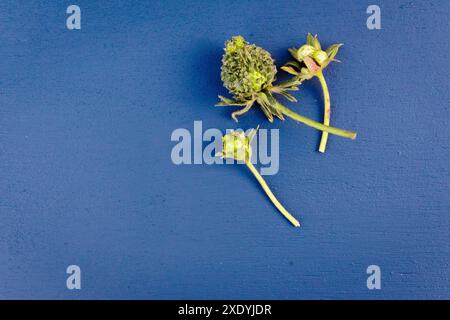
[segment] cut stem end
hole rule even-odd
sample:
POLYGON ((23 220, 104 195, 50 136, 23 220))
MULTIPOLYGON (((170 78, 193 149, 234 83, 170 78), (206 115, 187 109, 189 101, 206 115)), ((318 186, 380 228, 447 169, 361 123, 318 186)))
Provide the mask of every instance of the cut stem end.
POLYGON ((275 206, 281 213, 292 225, 296 227, 300 227, 300 225, 299 221, 288 212, 278 200, 272 192, 262 176, 259 173, 252 163, 250 161, 246 161, 245 163, 250 170, 258 181, 265 192, 269 198, 275 206))

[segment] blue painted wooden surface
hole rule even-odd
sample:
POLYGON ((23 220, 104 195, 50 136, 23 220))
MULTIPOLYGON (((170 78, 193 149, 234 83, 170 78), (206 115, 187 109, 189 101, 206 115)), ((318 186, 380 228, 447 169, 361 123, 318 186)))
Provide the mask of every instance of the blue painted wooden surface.
MULTIPOLYGON (((0 298, 266 298, 270 299, 339 298, 450 298, 449 233, 449 109, 448 62, 449 48, 449 1, 376 1, 381 8, 382 29, 370 31, 366 26, 368 2, 354 1, 75 1, 82 9, 82 30, 69 32, 65 26, 67 1, 0 1, 0 298), (303 43, 307 32, 317 33, 325 46, 339 41, 345 44, 338 56, 344 63, 332 65, 326 70, 333 104, 332 123, 339 127, 358 130, 356 142, 331 136, 327 154, 316 153, 320 133, 291 121, 268 123, 256 108, 240 119, 239 127, 280 128, 280 173, 266 178, 283 203, 302 220, 302 229, 295 229, 279 216, 249 173, 240 166, 172 165, 170 133, 181 126, 192 130, 193 120, 202 120, 204 128, 237 128, 229 116, 230 110, 214 108, 217 94, 225 94, 219 73, 223 42, 232 35, 240 34, 270 51, 279 65, 289 59, 286 48, 303 43), (67 291, 65 268, 72 263, 82 267, 82 290, 67 291), (372 264, 381 266, 382 290, 366 289, 366 267, 372 264)), ((322 99, 318 82, 314 80, 301 88, 298 105, 289 105, 305 115, 320 120, 322 99)))

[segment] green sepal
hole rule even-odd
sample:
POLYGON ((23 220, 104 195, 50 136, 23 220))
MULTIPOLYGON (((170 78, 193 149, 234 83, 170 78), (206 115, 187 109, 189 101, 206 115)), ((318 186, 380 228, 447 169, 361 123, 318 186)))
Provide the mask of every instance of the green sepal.
POLYGON ((310 33, 307 34, 307 39, 306 44, 311 45, 309 46, 314 46, 314 36, 310 33))
POLYGON ((222 102, 217 103, 216 106, 243 106, 246 104, 241 102, 239 102, 225 97, 218 95, 220 96, 218 96, 221 101, 222 102))
POLYGON ((328 56, 329 61, 332 61, 337 54, 339 50, 339 48, 344 44, 340 43, 337 43, 339 44, 334 44, 327 48, 326 51, 326 52, 328 56))
POLYGON ((314 47, 317 50, 321 50, 321 46, 319 41, 317 37, 318 36, 314 36, 310 33, 308 33, 307 38, 307 44, 314 47))
POLYGON ((295 48, 289 48, 288 50, 291 55, 294 59, 297 59, 297 49, 295 48))
POLYGON ((286 72, 293 75, 297 76, 298 74, 298 72, 293 68, 289 66, 285 66, 287 65, 283 66, 282 65, 281 69, 286 72))
POLYGON ((300 77, 294 77, 290 80, 281 82, 277 84, 275 88, 280 88, 291 91, 296 91, 298 90, 298 86, 302 83, 301 79, 298 78, 300 77))
POLYGON ((272 113, 279 118, 279 119, 284 120, 283 114, 282 113, 277 106, 278 102, 277 101, 273 96, 271 92, 268 92, 267 94, 267 98, 271 106, 272 112, 272 113))
POLYGON ((271 112, 269 108, 262 100, 262 98, 257 98, 257 101, 260 106, 261 109, 267 118, 269 122, 273 123, 273 117, 271 112))
POLYGON ((293 67, 299 70, 300 72, 301 68, 301 64, 299 62, 295 61, 290 61, 286 63, 285 63, 284 67, 285 66, 293 67))
POLYGON ((292 102, 297 102, 297 99, 292 95, 286 91, 282 90, 279 92, 278 93, 280 94, 288 100, 292 102))
POLYGON ((317 50, 321 50, 321 46, 319 41, 317 37, 314 37, 313 43, 313 47, 317 50))

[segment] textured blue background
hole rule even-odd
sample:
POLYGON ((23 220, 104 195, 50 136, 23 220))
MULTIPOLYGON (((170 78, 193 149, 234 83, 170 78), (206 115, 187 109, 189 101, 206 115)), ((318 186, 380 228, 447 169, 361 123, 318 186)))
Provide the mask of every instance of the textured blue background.
MULTIPOLYGON (((82 31, 68 31, 65 26, 67 1, 2 1, 0 5, 0 298, 268 298, 272 299, 335 298, 450 298, 449 93, 448 78, 449 34, 449 1, 375 1, 382 9, 382 31, 366 29, 366 9, 373 1, 86 1, 75 1, 82 8, 82 31), (170 133, 181 126, 192 130, 194 120, 203 120, 204 128, 237 128, 229 116, 231 109, 214 108, 217 94, 225 94, 219 73, 223 42, 232 35, 241 34, 272 52, 279 65, 288 59, 286 48, 303 43, 307 32, 317 33, 325 46, 335 42, 345 43, 338 57, 344 63, 331 65, 326 71, 334 109, 332 124, 359 132, 356 142, 331 136, 326 155, 316 152, 321 133, 291 121, 268 123, 256 108, 240 119, 239 127, 281 128, 280 173, 266 178, 283 203, 302 220, 302 229, 293 228, 276 212, 251 175, 241 166, 172 165, 170 133), (82 268, 82 291, 67 291, 65 268, 72 263, 82 268), (366 288, 366 267, 372 263, 382 267, 382 289, 371 291, 366 288)), ((321 91, 316 79, 299 91, 300 104, 289 106, 310 117, 321 120, 321 91)))

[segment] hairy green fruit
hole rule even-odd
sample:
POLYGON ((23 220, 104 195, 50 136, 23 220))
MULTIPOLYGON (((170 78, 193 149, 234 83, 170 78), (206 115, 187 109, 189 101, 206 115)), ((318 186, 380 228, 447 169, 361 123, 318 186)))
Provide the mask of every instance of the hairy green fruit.
POLYGON ((273 60, 269 52, 253 44, 248 44, 242 36, 237 36, 226 42, 222 61, 221 78, 225 86, 237 101, 246 101, 253 98, 257 94, 263 90, 271 86, 275 78, 277 71, 273 60))

